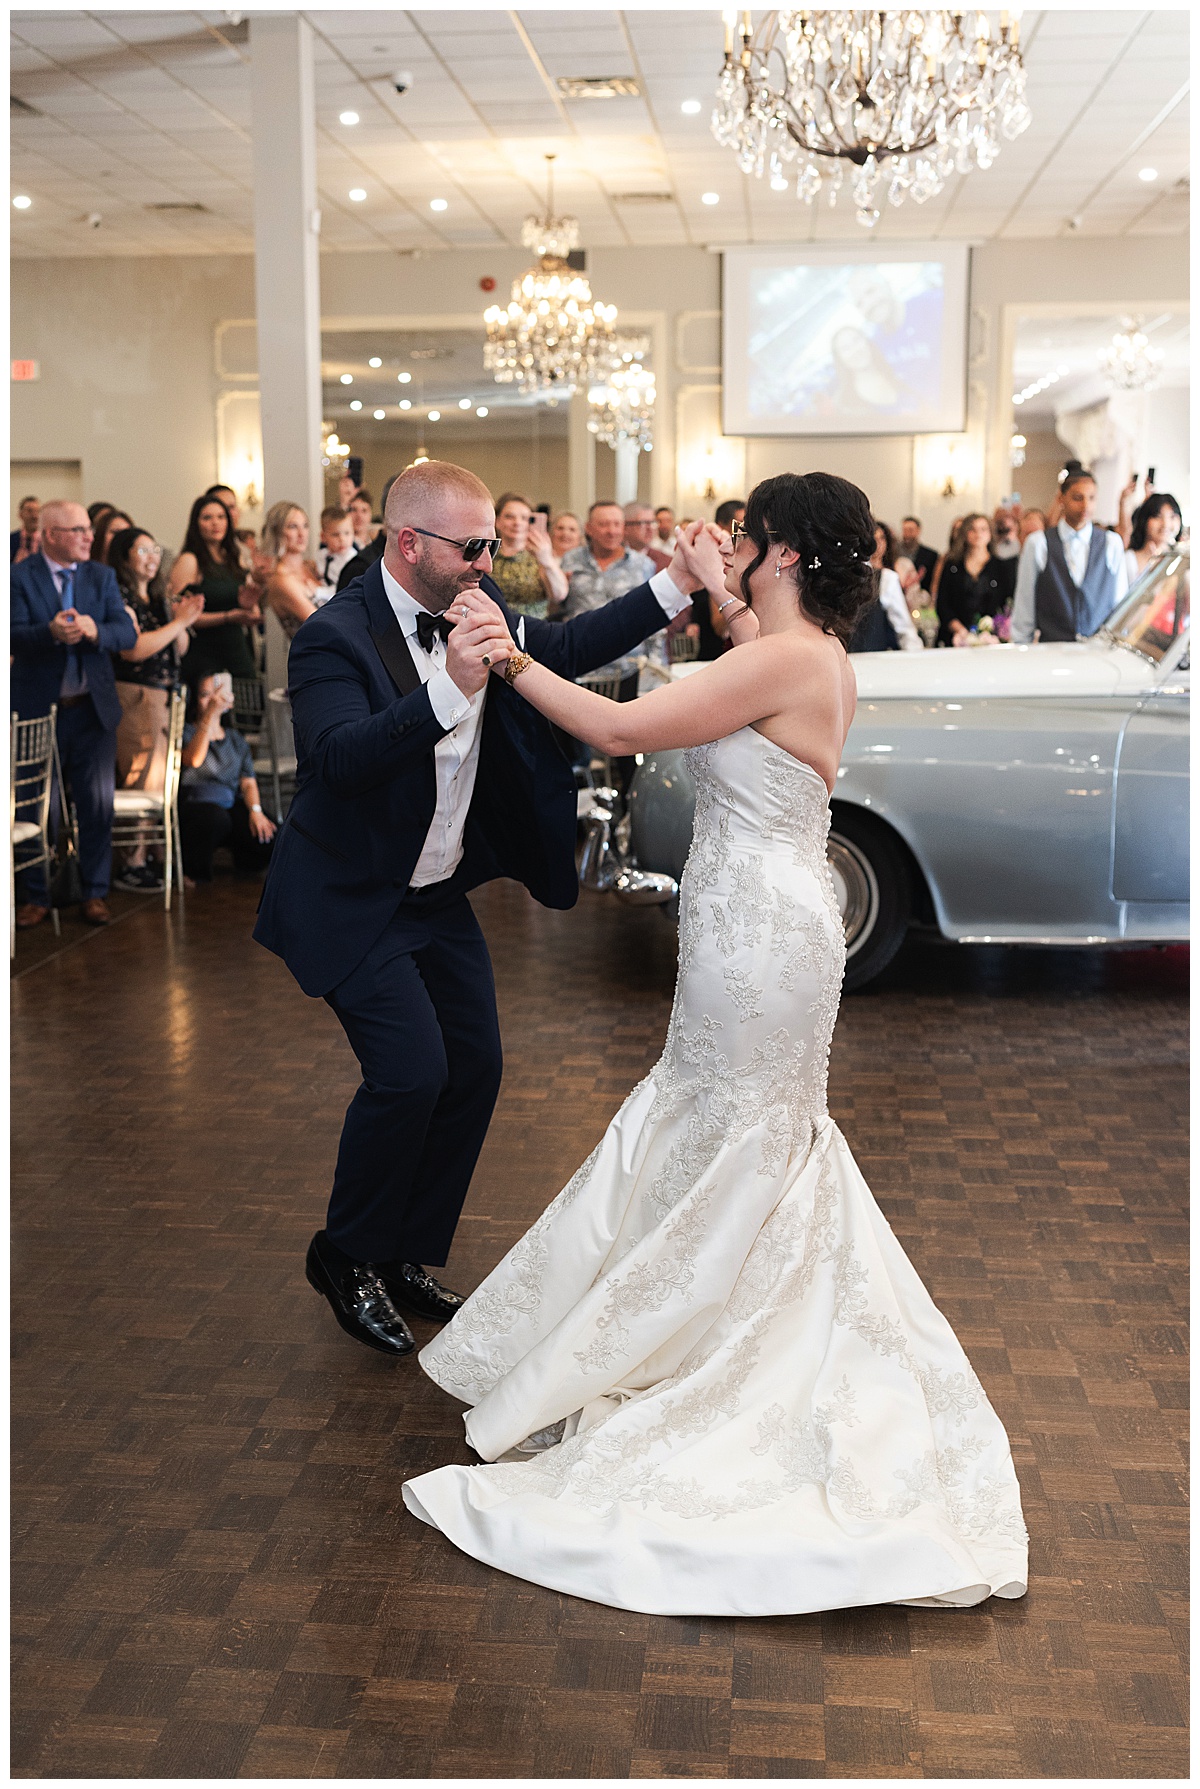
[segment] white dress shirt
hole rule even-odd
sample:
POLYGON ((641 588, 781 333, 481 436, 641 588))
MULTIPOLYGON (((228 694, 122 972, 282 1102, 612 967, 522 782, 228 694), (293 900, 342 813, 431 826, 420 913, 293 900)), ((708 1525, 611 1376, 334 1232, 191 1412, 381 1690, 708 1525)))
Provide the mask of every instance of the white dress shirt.
MULTIPOLYGON (((1018 644, 1032 643, 1036 627, 1035 583, 1049 561, 1045 531, 1038 531, 1028 537, 1022 549, 1018 570, 1010 626, 1010 640, 1018 644)), ((1073 529, 1064 521, 1059 521, 1057 528, 1069 574, 1076 585, 1081 587, 1086 572, 1094 524, 1087 522, 1078 530, 1073 529)), ((1124 597, 1128 588, 1124 546, 1120 536, 1108 530, 1105 537, 1105 554, 1107 569, 1115 575, 1114 608, 1124 597)))
POLYGON ((880 576, 879 599, 896 634, 899 646, 902 651, 924 650, 924 642, 917 629, 907 602, 897 572, 883 567, 880 576))
MULTIPOLYGON (((456 685, 446 668, 446 645, 438 635, 427 652, 417 639, 417 617, 424 609, 380 562, 384 589, 438 721, 447 731, 434 747, 436 786, 435 814, 409 885, 420 888, 449 879, 462 860, 465 824, 477 774, 479 735, 488 686, 469 699, 456 685)), ((691 597, 681 594, 665 570, 650 579, 650 587, 668 619, 691 605, 691 597)), ((516 622, 516 645, 524 649, 524 616, 516 622)))

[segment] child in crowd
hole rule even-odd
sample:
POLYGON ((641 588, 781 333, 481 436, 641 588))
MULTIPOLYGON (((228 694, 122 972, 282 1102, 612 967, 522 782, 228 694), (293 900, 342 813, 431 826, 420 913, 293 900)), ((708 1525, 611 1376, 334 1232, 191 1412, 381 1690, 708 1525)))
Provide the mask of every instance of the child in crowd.
POLYGON ((340 573, 357 551, 354 539, 353 519, 345 508, 334 506, 321 511, 321 545, 315 557, 322 587, 313 595, 314 606, 320 606, 335 593, 340 573))

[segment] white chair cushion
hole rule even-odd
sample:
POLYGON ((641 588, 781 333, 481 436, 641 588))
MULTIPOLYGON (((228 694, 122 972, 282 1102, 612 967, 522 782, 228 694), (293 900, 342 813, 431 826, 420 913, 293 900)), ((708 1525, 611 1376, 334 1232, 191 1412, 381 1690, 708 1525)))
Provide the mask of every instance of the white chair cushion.
POLYGON ((156 795, 133 789, 121 789, 114 792, 114 816, 162 815, 163 810, 163 799, 161 795, 156 795))
POLYGON ((16 821, 12 827, 12 844, 21 844, 33 838, 40 836, 41 829, 37 823, 29 821, 16 821))

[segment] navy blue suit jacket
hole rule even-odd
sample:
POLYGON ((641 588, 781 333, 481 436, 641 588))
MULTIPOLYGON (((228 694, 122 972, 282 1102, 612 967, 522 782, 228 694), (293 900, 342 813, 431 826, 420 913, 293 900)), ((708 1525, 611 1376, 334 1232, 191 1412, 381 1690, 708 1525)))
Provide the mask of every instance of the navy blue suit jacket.
MULTIPOLYGON (((10 648, 14 658, 10 672, 11 706, 23 720, 47 713, 58 698, 67 663, 67 648, 53 639, 48 624, 63 606, 52 576, 40 551, 13 567, 10 576, 10 648)), ((134 647, 137 631, 126 609, 115 574, 108 566, 85 560, 75 569, 73 603, 76 611, 96 619, 98 636, 96 642, 82 641, 75 650, 80 654, 97 717, 107 730, 115 731, 122 715, 110 655, 134 647)))
MULTIPOLYGON (((282 957, 306 993, 323 996, 351 974, 385 929, 408 886, 434 816, 436 801, 434 747, 443 734, 385 591, 378 563, 304 622, 290 648, 288 675, 298 757, 296 795, 274 846, 254 937, 282 957)), ((489 681, 479 740, 478 772, 464 834, 463 881, 467 887, 498 877, 513 877, 549 908, 569 908, 579 895, 575 865, 576 799, 574 776, 545 719, 513 689, 494 676, 489 681)), ((620 657, 666 624, 663 610, 647 583, 603 607, 558 625, 525 616, 525 646, 532 656, 571 679, 620 657)), ((516 629, 497 586, 485 577, 483 586, 516 629)))

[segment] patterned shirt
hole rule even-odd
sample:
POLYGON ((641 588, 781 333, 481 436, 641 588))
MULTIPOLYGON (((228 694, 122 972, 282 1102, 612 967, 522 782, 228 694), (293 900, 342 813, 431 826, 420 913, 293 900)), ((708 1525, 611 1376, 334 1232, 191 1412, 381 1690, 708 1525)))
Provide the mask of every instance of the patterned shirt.
MULTIPOLYGON (((562 612, 564 620, 598 608, 648 581, 654 575, 655 567, 649 556, 625 547, 621 556, 605 569, 600 568, 589 545, 585 544, 566 552, 562 560, 562 567, 570 582, 562 612)), ((628 674, 635 669, 635 656, 627 656, 601 668, 601 672, 628 674)), ((663 635, 655 635, 647 645, 647 652, 658 646, 656 657, 661 655, 663 635)))

